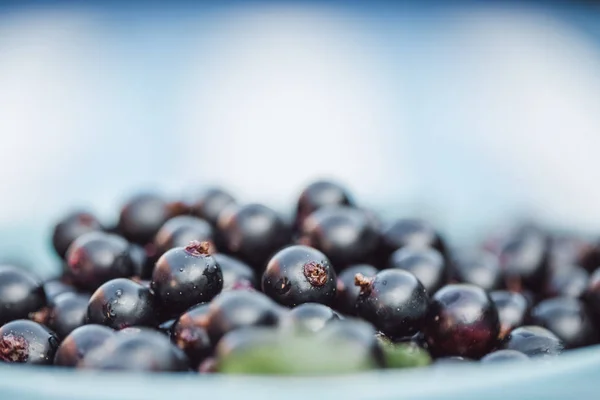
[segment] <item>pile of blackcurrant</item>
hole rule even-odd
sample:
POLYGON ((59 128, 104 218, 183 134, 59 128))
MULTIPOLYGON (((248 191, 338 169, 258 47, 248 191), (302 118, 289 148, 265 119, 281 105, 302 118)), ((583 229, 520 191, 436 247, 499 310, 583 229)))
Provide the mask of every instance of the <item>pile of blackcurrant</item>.
POLYGON ((600 245, 576 235, 556 234, 528 222, 502 235, 483 239, 469 248, 456 248, 427 221, 411 218, 383 221, 372 211, 357 203, 345 188, 334 182, 318 181, 303 189, 290 220, 263 204, 242 204, 225 191, 215 188, 197 194, 193 199, 171 201, 153 194, 138 194, 122 207, 118 222, 108 227, 88 211, 77 210, 63 217, 53 228, 52 244, 62 264, 61 276, 42 282, 30 269, 11 263, 0 264, 0 361, 97 370, 176 371, 191 373, 312 374, 353 372, 383 368, 403 368, 464 362, 497 363, 555 357, 568 350, 600 343, 600 245))

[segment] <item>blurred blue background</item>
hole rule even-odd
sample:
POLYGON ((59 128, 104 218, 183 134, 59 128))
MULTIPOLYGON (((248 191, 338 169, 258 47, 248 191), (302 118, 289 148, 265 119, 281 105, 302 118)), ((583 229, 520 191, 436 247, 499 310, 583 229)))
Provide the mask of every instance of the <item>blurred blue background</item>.
POLYGON ((353 1, 241 2, 20 2, 0 2, 0 239, 0 257, 24 259, 48 277, 59 270, 47 238, 53 222, 72 207, 89 207, 110 223, 125 197, 138 190, 155 190, 174 197, 199 186, 219 183, 231 189, 242 201, 261 201, 287 213, 303 184, 320 176, 337 178, 351 188, 358 200, 390 216, 419 215, 433 220, 458 244, 476 237, 483 229, 525 214, 556 227, 594 233, 600 225, 600 9, 593 2, 363 2, 353 1))

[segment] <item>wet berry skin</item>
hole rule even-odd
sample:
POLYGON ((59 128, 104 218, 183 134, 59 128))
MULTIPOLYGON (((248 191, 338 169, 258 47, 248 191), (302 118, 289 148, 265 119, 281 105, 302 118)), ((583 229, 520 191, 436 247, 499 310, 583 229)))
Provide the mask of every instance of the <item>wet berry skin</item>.
POLYGON ((88 352, 103 345, 105 341, 111 338, 116 332, 105 326, 93 324, 89 324, 80 327, 72 331, 61 343, 55 355, 54 361, 54 365, 65 367, 75 367, 83 358, 88 352))
POLYGON ((528 317, 529 313, 529 304, 526 298, 520 293, 505 291, 494 291, 489 294, 497 309, 500 323, 500 331, 499 338, 502 339, 506 337, 512 330, 524 324, 528 317))
POLYGON ((350 266, 339 273, 337 280, 337 285, 336 298, 334 304, 334 308, 347 315, 356 315, 356 301, 360 292, 360 287, 355 285, 355 276, 359 273, 368 278, 376 275, 378 271, 374 266, 367 264, 359 264, 357 265, 350 266))
POLYGON ((503 285, 503 280, 498 257, 493 253, 486 251, 479 251, 470 253, 462 254, 455 259, 453 265, 454 266, 453 277, 457 282, 472 284, 476 285, 488 291, 501 289, 503 285))
POLYGON ((156 253, 156 249, 154 245, 149 245, 145 248, 136 244, 130 244, 129 251, 132 264, 132 275, 142 280, 147 280, 151 278, 152 273, 156 259, 155 257, 156 253))
POLYGON ((312 302, 331 305, 336 295, 337 278, 328 258, 321 252, 313 248, 301 245, 295 245, 286 248, 275 254, 268 263, 262 278, 262 289, 264 293, 280 304, 290 307, 294 307, 300 304, 312 302))
POLYGON ((564 346, 561 340, 553 333, 547 329, 537 326, 523 326, 513 330, 502 344, 502 349, 509 349, 519 351, 530 357, 553 357, 559 355, 563 352, 564 346))
POLYGON ((38 365, 49 365, 53 362, 55 353, 59 345, 59 341, 55 334, 46 327, 33 321, 25 320, 16 320, 0 326, 0 361, 10 363, 24 363, 38 365))
POLYGON ((488 354, 481 359, 481 363, 494 363, 516 361, 525 361, 530 360, 528 356, 516 350, 511 350, 506 349, 502 350, 498 350, 488 354))
POLYGON ((486 354, 496 346, 500 328, 498 313, 494 304, 488 294, 482 289, 474 285, 466 284, 454 284, 445 286, 434 295, 425 326, 424 333, 432 353, 438 356, 460 356, 477 359, 486 354))
POLYGON ((219 253, 212 255, 221 268, 223 276, 223 290, 231 290, 249 288, 258 288, 258 282, 254 270, 247 264, 242 261, 230 256, 219 253))
POLYGON ((443 241, 432 225, 425 221, 417 219, 400 219, 386 225, 382 228, 381 235, 382 249, 388 256, 396 250, 407 246, 412 247, 428 248, 429 247, 436 249, 445 255, 446 251, 443 241))
POLYGON ((106 341, 102 345, 87 353, 78 366, 85 369, 108 370, 121 370, 155 372, 173 372, 189 370, 189 361, 183 352, 171 343, 167 337, 159 332, 146 329, 140 329, 134 332, 120 331, 106 341))
POLYGON ((132 197, 123 207, 120 213, 118 225, 118 231, 128 240, 132 242, 144 245, 152 241, 157 232, 163 224, 171 215, 169 204, 166 200, 154 194, 144 193, 132 197))
POLYGON ((151 287, 163 312, 173 316, 178 315, 194 305, 210 301, 221 291, 223 284, 223 277, 221 269, 214 258, 209 253, 209 244, 205 242, 191 242, 188 246, 175 248, 168 251, 157 261, 152 278, 151 287))
POLYGON ((63 282, 59 279, 53 279, 47 281, 43 283, 43 288, 45 295, 46 299, 46 303, 51 304, 54 298, 63 293, 72 292, 76 292, 76 289, 72 286, 63 282))
POLYGON ((291 238, 291 231, 279 214, 264 205, 256 204, 247 204, 249 205, 231 207, 221 213, 218 222, 218 229, 226 245, 226 251, 248 263, 257 270, 261 272, 269 258, 277 251, 290 242, 291 238))
POLYGON ((42 282, 32 273, 26 270, 16 267, 8 265, 0 265, 0 324, 4 324, 13 320, 27 318, 29 314, 39 310, 46 305, 46 298, 42 282))
POLYGON ((301 229, 305 219, 315 211, 325 206, 348 205, 354 204, 347 190, 337 183, 328 181, 316 181, 307 186, 302 192, 299 197, 297 205, 295 221, 294 225, 296 230, 301 229))
POLYGON ((192 214, 207 221, 214 226, 216 226, 220 213, 227 207, 235 203, 235 199, 230 194, 219 188, 211 188, 204 190, 195 196, 190 203, 192 214))
POLYGON ((260 326, 276 326, 279 322, 280 317, 282 312, 279 306, 264 294, 256 291, 251 291, 240 290, 236 291, 227 291, 222 293, 218 296, 210 303, 208 313, 208 332, 213 343, 216 343, 227 333, 237 329, 260 326))
POLYGON ((201 304, 191 308, 184 313, 176 320, 171 329, 171 339, 174 344, 187 354, 192 366, 197 366, 207 357, 212 354, 212 343, 207 331, 208 323, 208 314, 209 308, 208 304, 201 304))
POLYGON ((131 326, 156 326, 157 322, 156 318, 157 312, 156 302, 154 296, 148 288, 140 284, 129 279, 119 278, 107 282, 97 289, 90 298, 87 310, 87 318, 89 323, 104 325, 114 329, 122 329, 131 326))
POLYGON ((430 305, 430 298, 421 282, 412 274, 406 271, 398 269, 387 269, 379 272, 372 278, 367 278, 359 274, 356 275, 355 284, 361 288, 356 304, 357 315, 373 324, 379 330, 389 337, 398 337, 411 336, 422 328, 430 305))
POLYGON ((186 247, 191 241, 208 242, 213 243, 213 229, 209 223, 201 219, 186 215, 174 217, 165 222, 159 230, 154 240, 154 244, 156 248, 156 254, 159 256, 171 249, 177 247, 186 247))
POLYGON ((557 297, 542 301, 533 308, 531 312, 531 323, 548 329, 561 339, 566 349, 576 348, 590 345, 598 343, 599 337, 598 330, 594 324, 591 317, 583 303, 577 299, 569 297, 557 297))
POLYGON ((338 314, 329 307, 318 303, 304 303, 290 310, 283 319, 285 327, 295 332, 306 333, 314 333, 322 330, 325 326, 333 321, 339 320, 338 314))
POLYGON ((439 251, 431 248, 419 248, 405 247, 397 250, 390 256, 388 268, 397 268, 408 271, 417 277, 424 286, 428 293, 433 294, 448 281, 448 270, 447 265, 443 256, 439 251))
POLYGON ((52 243, 56 252, 61 258, 65 258, 68 249, 72 242, 83 234, 96 231, 101 231, 103 228, 99 221, 91 213, 83 211, 79 211, 68 214, 58 222, 54 228, 52 236, 52 243))
POLYGON ((49 307, 49 313, 47 325, 50 329, 56 333, 59 338, 64 338, 68 335, 75 329, 85 324, 87 314, 88 304, 90 296, 86 294, 82 294, 70 292, 66 292, 56 296, 53 302, 49 307))
POLYGON ((553 297, 564 296, 578 298, 584 293, 588 285, 590 277, 589 273, 584 268, 574 265, 563 265, 563 266, 555 268, 549 272, 549 278, 545 288, 544 294, 548 297, 553 297))
POLYGON ((93 291, 105 282, 112 279, 123 277, 128 277, 133 275, 133 265, 128 242, 122 238, 116 235, 96 232, 92 232, 81 236, 73 242, 68 251, 67 258, 70 276, 76 286, 84 290, 93 291))
POLYGON ((346 206, 337 206, 335 207, 325 207, 318 210, 305 219, 300 240, 301 243, 318 249, 328 256, 337 271, 341 271, 344 267, 354 264, 367 263, 372 260, 379 245, 379 234, 370 216, 362 210, 346 206))

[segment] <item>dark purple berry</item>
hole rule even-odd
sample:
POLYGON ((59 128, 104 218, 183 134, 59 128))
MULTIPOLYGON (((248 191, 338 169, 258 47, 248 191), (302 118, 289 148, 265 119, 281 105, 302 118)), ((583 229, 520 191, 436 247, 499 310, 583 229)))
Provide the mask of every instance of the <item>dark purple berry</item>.
POLYGON ((151 286, 163 311, 170 315, 178 315, 194 305, 210 301, 214 297, 221 291, 223 284, 222 271, 214 258, 209 253, 209 242, 191 242, 188 246, 171 249, 161 256, 154 269, 151 286))
POLYGON ((24 269, 9 265, 0 265, 0 325, 18 319, 28 318, 29 314, 37 311, 46 305, 46 298, 42 282, 32 273, 24 269))
POLYGON ((356 304, 360 291, 360 287, 355 285, 355 276, 359 273, 368 278, 375 276, 378 271, 376 268, 368 264, 357 264, 349 267, 343 270, 337 277, 337 285, 336 298, 334 303, 336 309, 345 314, 350 315, 356 315, 356 304))
POLYGON ((310 247, 299 245, 294 245, 281 250, 271 258, 262 277, 262 288, 263 292, 280 304, 290 307, 294 307, 300 304, 312 302, 330 305, 336 296, 336 275, 327 257, 319 251, 310 247))
POLYGON ((580 300, 569 297, 557 297, 542 301, 531 310, 531 322, 536 325, 544 327, 548 329, 561 339, 566 349, 576 348, 590 345, 598 343, 599 338, 598 331, 593 322, 592 319, 584 305, 580 300))
POLYGON ((232 196, 221 189, 217 188, 211 188, 201 192, 195 196, 190 203, 191 209, 194 215, 207 221, 214 226, 216 226, 220 213, 227 207, 235 203, 235 200, 232 196))
POLYGON ((258 326, 276 326, 279 321, 281 313, 280 307, 274 302, 262 293, 255 291, 228 291, 222 293, 218 296, 210 303, 208 313, 208 332, 213 343, 217 343, 224 335, 231 331, 243 328, 258 326))
POLYGON ((453 276, 456 281, 463 283, 474 284, 488 291, 500 289, 503 285, 503 280, 498 257, 493 253, 486 251, 480 251, 460 255, 455 259, 454 266, 453 276))
POLYGON ((129 243, 125 240, 117 235, 95 232, 82 235, 73 242, 68 251, 67 258, 69 268, 70 276, 76 286, 82 289, 92 291, 109 280, 122 277, 128 277, 133 275, 133 264, 130 253, 129 243))
POLYGON ((95 291, 89 301, 87 312, 87 318, 89 323, 104 325, 116 329, 121 329, 132 326, 157 326, 157 308, 154 296, 148 288, 131 280, 122 278, 118 278, 107 282, 95 291))
POLYGON ((80 368, 102 370, 122 370, 152 372, 173 372, 189 370, 189 361, 183 352, 171 343, 167 337, 159 332, 146 329, 142 329, 132 332, 120 331, 104 342, 104 344, 87 353, 79 364, 80 368))
POLYGON ((213 229, 209 223, 199 218, 184 215, 171 218, 163 224, 156 235, 154 242, 157 256, 161 255, 173 248, 186 246, 192 241, 209 242, 213 248, 211 252, 214 252, 213 235, 213 229))
POLYGON ((113 330, 105 326, 90 324, 75 328, 61 343, 55 355, 54 361, 54 365, 66 367, 75 367, 83 358, 89 352, 103 345, 105 341, 115 335, 113 330))
POLYGON ((490 296, 497 310, 500 323, 500 331, 499 338, 502 339, 506 337, 512 330, 524 324, 528 316, 529 308, 529 304, 524 294, 506 291, 492 291, 490 296))
POLYGON ((290 242, 291 236, 290 230, 280 215, 268 207, 258 204, 250 204, 243 206, 233 206, 221 213, 218 223, 218 228, 226 244, 226 250, 233 255, 247 262, 258 271, 262 271, 269 258, 277 251, 290 242))
POLYGON ((494 304, 487 293, 482 289, 476 286, 468 284, 454 284, 443 287, 433 297, 424 330, 427 341, 433 354, 440 356, 460 356, 478 359, 496 347, 500 328, 498 313, 494 304))
POLYGON ((513 330, 502 344, 502 348, 514 350, 521 352, 530 357, 553 357, 559 355, 563 352, 564 346, 561 340, 553 333, 547 329, 539 326, 523 326, 513 330))
POLYGON ((68 248, 74 240, 86 233, 97 231, 101 231, 103 228, 99 221, 90 213, 83 211, 78 211, 67 215, 57 223, 54 229, 52 237, 52 242, 57 254, 62 258, 65 258, 68 248))
POLYGON ((430 303, 429 297, 426 290, 420 281, 412 274, 406 271, 398 269, 389 269, 378 272, 372 279, 358 273, 355 278, 355 284, 361 288, 356 304, 357 314, 374 325, 379 330, 390 337, 400 337, 413 335, 423 327, 430 303))
POLYGON ((188 310, 179 317, 174 324, 171 330, 171 341, 178 347, 185 352, 193 366, 197 366, 207 357, 212 353, 212 343, 208 333, 208 320, 209 304, 200 304, 188 310))
POLYGON ((233 257, 220 253, 218 253, 213 255, 213 256, 221 268, 223 276, 223 290, 248 289, 258 287, 258 282, 254 270, 247 264, 233 257))
POLYGON ((448 270, 447 265, 443 256, 439 251, 431 248, 421 248, 405 247, 394 251, 390 257, 388 267, 401 269, 409 272, 416 276, 430 294, 434 293, 448 281, 448 270))
POLYGON ((46 327, 33 321, 19 319, 5 324, 0 329, 0 361, 8 363, 24 363, 38 365, 47 365, 52 364, 59 342, 55 334, 46 327))
POLYGON ((483 363, 493 363, 515 361, 525 361, 530 360, 528 356, 518 351, 514 350, 504 349, 506 350, 498 350, 488 354, 480 360, 483 363))
POLYGON ((295 222, 295 230, 301 229, 305 219, 316 210, 326 206, 352 205, 353 201, 345 188, 336 183, 327 181, 317 181, 312 183, 303 190, 299 197, 296 213, 295 222))
POLYGON ((143 245, 152 241, 157 232, 163 224, 171 215, 169 204, 165 199, 153 194, 141 194, 133 197, 124 205, 120 213, 118 228, 119 232, 128 240, 143 245))
POLYGON ((548 267, 548 248, 546 236, 537 229, 523 229, 518 232, 502 247, 499 260, 506 287, 512 291, 521 291, 524 289, 530 289, 534 291, 538 291, 543 288, 543 285, 547 277, 548 267))
POLYGON ((287 329, 291 329, 293 332, 306 333, 314 333, 322 330, 325 326, 333 321, 339 320, 339 316, 330 307, 317 303, 304 303, 290 310, 284 318, 284 323, 287 329))
POLYGON ((335 206, 321 208, 305 219, 302 229, 301 243, 318 249, 328 256, 337 271, 341 271, 344 267, 354 264, 367 263, 372 260, 379 245, 379 236, 374 224, 364 211, 351 207, 335 206))
POLYGON ((400 219, 384 226, 381 232, 382 249, 385 254, 389 255, 396 250, 405 247, 435 248, 445 255, 446 251, 443 241, 432 225, 425 221, 417 219, 400 219))
POLYGON ((64 293, 76 292, 76 289, 72 286, 64 282, 59 279, 53 279, 47 281, 43 283, 43 288, 45 295, 46 299, 46 303, 51 304, 56 297, 61 294, 64 293))
POLYGON ((59 338, 64 338, 68 335, 75 329, 85 324, 90 295, 69 292, 65 292, 55 297, 49 307, 47 325, 50 329, 56 333, 59 338))
POLYGON ((140 279, 146 280, 151 278, 155 260, 156 249, 154 245, 148 245, 145 247, 135 244, 130 244, 129 252, 132 263, 133 276, 134 276, 140 279))

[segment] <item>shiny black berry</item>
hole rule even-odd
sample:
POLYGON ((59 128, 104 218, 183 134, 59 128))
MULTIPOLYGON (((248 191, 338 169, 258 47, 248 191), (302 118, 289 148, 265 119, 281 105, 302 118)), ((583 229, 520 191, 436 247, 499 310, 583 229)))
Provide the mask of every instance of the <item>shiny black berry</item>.
POLYGON ((173 372, 189 370, 189 361, 183 352, 179 348, 172 344, 166 336, 159 332, 146 329, 138 329, 132 332, 120 331, 106 341, 102 345, 87 353, 78 366, 85 369, 108 370, 122 370, 152 372, 173 372))
POLYGON ((155 237, 154 241, 157 257, 163 254, 167 251, 176 247, 186 247, 191 241, 208 242, 214 247, 213 240, 213 229, 209 223, 204 220, 195 217, 183 215, 171 218, 162 225, 155 237))
POLYGON ((43 283, 43 288, 45 295, 46 299, 46 303, 51 304, 54 298, 63 293, 72 292, 76 292, 76 288, 66 283, 59 279, 51 279, 43 283))
POLYGON ((481 362, 486 364, 490 363, 494 363, 514 361, 525 361, 529 360, 529 357, 523 353, 515 350, 503 349, 505 350, 498 350, 488 354, 481 359, 481 362))
POLYGON ((86 294, 75 293, 71 292, 67 292, 59 295, 54 298, 52 303, 48 308, 48 313, 47 326, 58 335, 59 338, 64 338, 68 335, 75 329, 85 324, 89 300, 90 296, 86 294))
POLYGON ((530 357, 553 357, 559 355, 563 352, 564 346, 561 340, 553 333, 547 329, 539 326, 523 326, 513 330, 502 344, 502 348, 514 350, 521 352, 530 357))
POLYGON ((208 313, 208 332, 213 343, 217 343, 224 335, 231 331, 243 328, 258 326, 277 326, 282 312, 280 307, 268 297, 261 293, 256 291, 237 290, 223 292, 210 303, 208 313))
POLYGON ((91 213, 83 211, 78 211, 69 214, 64 217, 55 225, 52 236, 52 243, 57 254, 62 258, 64 258, 69 247, 74 240, 86 233, 96 231, 101 231, 103 228, 99 221, 91 213))
POLYGON ((339 320, 339 315, 329 307, 318 303, 304 303, 290 310, 283 319, 283 323, 284 327, 298 333, 314 333, 322 330, 325 326, 333 321, 339 320))
POLYGON ((429 248, 430 247, 436 249, 445 255, 446 251, 445 246, 440 236, 431 224, 423 220, 415 219, 400 219, 384 226, 381 231, 382 251, 389 256, 393 252, 398 249, 408 246, 413 247, 429 248))
POLYGON ((367 264, 358 264, 346 268, 337 276, 337 287, 336 296, 334 304, 334 308, 347 315, 356 315, 356 304, 360 291, 360 287, 355 285, 355 276, 359 273, 368 278, 375 276, 378 271, 374 266, 367 264))
POLYGON ((128 277, 133 275, 133 265, 128 242, 117 235, 96 232, 92 232, 81 236, 75 240, 69 248, 67 255, 67 260, 69 268, 70 276, 76 286, 84 290, 93 291, 105 282, 112 279, 123 277, 128 277))
POLYGON ((488 294, 482 289, 474 285, 466 284, 454 284, 443 287, 433 297, 432 302, 424 329, 424 333, 432 353, 438 356, 460 356, 478 359, 493 349, 497 344, 500 327, 497 309, 488 294))
POLYGON ((221 291, 223 284, 222 271, 214 258, 209 253, 210 244, 206 242, 191 242, 188 246, 171 249, 161 256, 155 267, 152 278, 151 287, 154 292, 162 310, 169 315, 178 315, 194 305, 210 301, 214 297, 221 291))
POLYGON ((55 355, 54 361, 54 365, 65 367, 75 367, 83 358, 87 353, 101 346, 116 333, 113 330, 105 326, 90 324, 79 327, 71 332, 61 343, 55 355))
POLYGON ((370 262, 374 257, 379 245, 379 235, 375 226, 372 221, 364 211, 346 206, 322 207, 304 220, 300 242, 304 244, 318 249, 328 256, 337 271, 341 271, 345 267, 353 264, 366 263, 370 262))
POLYGON ((322 252, 310 247, 299 245, 294 245, 281 250, 271 258, 262 277, 262 288, 263 292, 280 304, 290 307, 294 307, 300 304, 311 302, 319 303, 328 305, 333 303, 336 293, 336 275, 328 259, 322 252))
POLYGON ((290 242, 291 238, 291 231, 279 214, 267 207, 259 204, 250 204, 243 206, 233 206, 221 213, 218 222, 218 228, 226 245, 226 250, 233 255, 245 261, 261 273, 265 264, 274 253, 290 242))
POLYGON ((132 264, 133 275, 139 279, 146 280, 151 278, 154 266, 156 253, 157 252, 156 247, 152 244, 145 247, 135 244, 130 244, 129 251, 132 264))
POLYGON ((458 282, 472 284, 476 285, 488 291, 501 289, 504 284, 498 257, 493 253, 486 251, 476 251, 461 254, 454 259, 453 268, 453 278, 458 282))
POLYGON ((200 192, 193 197, 190 202, 190 206, 193 214, 194 215, 207 221, 214 226, 216 226, 220 213, 227 207, 235 203, 235 199, 230 194, 219 188, 210 188, 200 192))
POLYGON ((152 194, 141 194, 133 197, 124 205, 120 213, 118 225, 118 230, 127 240, 144 245, 152 241, 157 232, 163 224, 171 215, 169 204, 166 200, 159 196, 152 194))
POLYGON ((212 343, 207 330, 208 326, 208 314, 209 308, 208 304, 201 304, 191 308, 184 313, 176 320, 171 329, 171 341, 178 347, 185 352, 193 366, 197 366, 207 357, 212 353, 212 343))
POLYGON ((37 311, 46 305, 46 298, 42 282, 33 273, 21 268, 9 265, 0 265, 0 325, 18 319, 28 318, 29 314, 37 311))
POLYGON ((104 325, 116 329, 122 329, 131 326, 157 326, 157 306, 154 296, 148 288, 129 279, 119 278, 107 282, 95 291, 89 301, 87 309, 87 319, 89 323, 104 325))
POLYGON ((353 202, 347 190, 337 183, 328 181, 318 181, 312 183, 303 190, 299 197, 297 205, 295 221, 295 230, 301 229, 305 219, 315 211, 325 206, 348 205, 352 205, 353 202))
POLYGON ((430 248, 421 248, 406 247, 395 250, 390 257, 388 265, 389 268, 398 268, 410 272, 416 276, 430 294, 434 293, 447 282, 449 273, 446 262, 442 254, 437 250, 430 248))
POLYGON ((510 291, 521 291, 526 288, 537 292, 542 289, 548 273, 548 240, 544 233, 537 229, 529 228, 520 230, 502 246, 499 259, 506 286, 510 291))
POLYGON ((557 297, 542 301, 531 310, 531 320, 532 324, 547 328, 560 338, 564 345, 568 349, 582 347, 598 343, 600 337, 598 330, 594 324, 592 318, 583 303, 578 299, 570 297, 557 297))
POLYGON ((524 295, 520 293, 505 291, 492 291, 490 296, 497 310, 500 323, 500 331, 499 338, 502 339, 506 337, 512 330, 523 325, 528 318, 530 305, 524 295))
POLYGON ((222 270, 223 278, 223 290, 247 289, 254 288, 258 288, 258 282, 255 271, 247 264, 240 260, 230 256, 220 253, 212 255, 222 270))
POLYGON ((544 294, 548 297, 553 297, 564 296, 578 298, 583 294, 588 286, 590 275, 584 268, 574 265, 564 265, 553 268, 549 273, 549 278, 546 284, 544 294))
POLYGON ((391 337, 411 336, 422 328, 430 305, 430 299, 422 283, 412 274, 406 271, 398 269, 389 269, 378 272, 373 278, 368 278, 360 274, 355 275, 355 284, 361 288, 356 304, 357 314, 373 324, 378 330, 391 337))
POLYGON ((33 321, 25 320, 16 320, 0 326, 0 361, 8 363, 23 363, 39 365, 47 365, 52 364, 59 342, 55 334, 46 327, 33 321))

